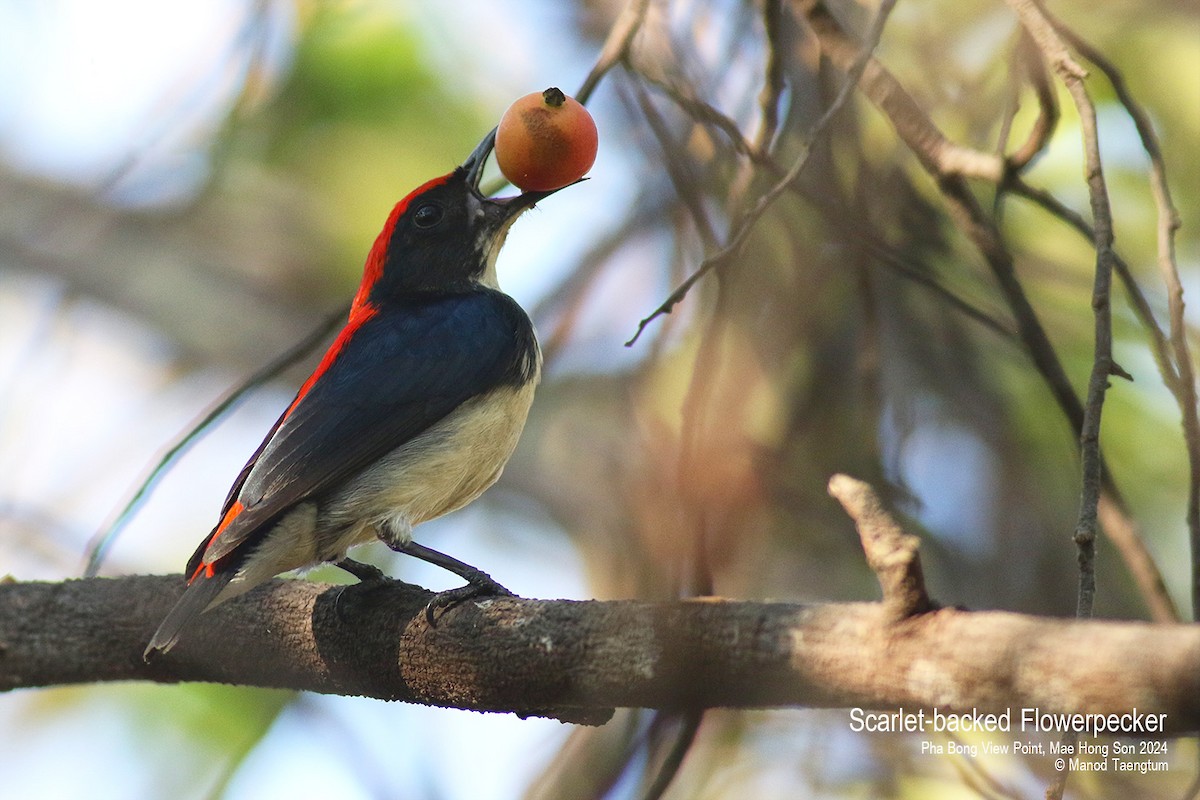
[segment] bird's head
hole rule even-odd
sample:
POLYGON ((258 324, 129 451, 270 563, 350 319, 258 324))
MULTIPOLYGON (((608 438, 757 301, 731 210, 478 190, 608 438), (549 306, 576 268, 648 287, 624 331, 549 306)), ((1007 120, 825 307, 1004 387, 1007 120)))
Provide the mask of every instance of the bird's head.
POLYGON ((413 293, 436 293, 462 291, 478 284, 497 288, 495 262, 511 225, 523 212, 555 191, 533 191, 506 198, 488 198, 482 194, 479 187, 485 163, 493 148, 495 134, 489 133, 462 165, 450 173, 426 182, 397 203, 369 254, 362 285, 355 299, 355 305, 413 293))

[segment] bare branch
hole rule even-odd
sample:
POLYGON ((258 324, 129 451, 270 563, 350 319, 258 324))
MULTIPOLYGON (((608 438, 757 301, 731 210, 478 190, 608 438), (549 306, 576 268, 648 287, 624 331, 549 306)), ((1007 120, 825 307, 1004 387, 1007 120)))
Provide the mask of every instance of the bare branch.
POLYGON ((1019 172, 1031 163, 1047 146, 1059 120, 1060 112, 1053 88, 1041 53, 1034 44, 1026 31, 1022 28, 1017 47, 1017 56, 1021 58, 1027 75, 1034 89, 1038 102, 1039 113, 1024 144, 1007 158, 1007 164, 1010 170, 1019 172))
POLYGON ((1103 72, 1134 123, 1143 146, 1151 162, 1150 183, 1158 214, 1157 237, 1157 262, 1167 292, 1171 348, 1174 354, 1176 378, 1173 382, 1164 370, 1164 376, 1180 407, 1189 461, 1190 481, 1186 519, 1190 534, 1192 558, 1192 591, 1193 619, 1200 619, 1200 407, 1197 396, 1197 381, 1186 333, 1182 284, 1176 261, 1175 236, 1182 223, 1171 197, 1164 157, 1149 116, 1133 96, 1120 71, 1100 52, 1046 11, 1047 18, 1055 28, 1080 54, 1103 72))
POLYGON ((883 593, 883 607, 895 621, 930 611, 934 606, 927 595, 917 549, 919 544, 917 537, 905 533, 886 510, 875 492, 868 484, 845 475, 836 475, 829 481, 829 494, 839 501, 856 524, 868 563, 879 579, 883 593))
POLYGON ((1100 446, 1101 417, 1110 377, 1124 373, 1114 363, 1112 352, 1111 287, 1113 267, 1113 222, 1101 160, 1095 107, 1083 82, 1086 72, 1075 62, 1038 0, 1007 0, 1010 6, 1068 89, 1080 118, 1086 177, 1093 217, 1093 245, 1097 254, 1092 297, 1094 317, 1094 356, 1079 437, 1082 463, 1082 486, 1079 516, 1074 537, 1079 553, 1079 587, 1077 616, 1090 617, 1093 610, 1095 589, 1094 544, 1098 528, 1098 510, 1102 488, 1103 465, 1100 446))
POLYGON ((430 594, 399 584, 338 587, 304 581, 277 580, 205 614, 170 655, 149 666, 140 659, 145 642, 184 586, 181 575, 0 584, 0 689, 123 680, 204 681, 287 688, 525 715, 547 714, 579 721, 601 721, 612 707, 696 708, 789 706, 911 708, 992 712, 1033 707, 1049 713, 1164 713, 1167 732, 1200 731, 1200 629, 1195 626, 1045 619, 1007 613, 941 609, 898 621, 879 603, 855 603, 812 606, 702 599, 665 603, 501 599, 465 603, 439 616, 436 628, 427 626, 422 609, 430 594))
POLYGON ((642 82, 662 92, 696 122, 715 129, 723 134, 737 153, 747 157, 754 163, 767 169, 775 176, 782 176, 785 172, 768 154, 761 151, 744 137, 736 122, 710 104, 696 97, 690 87, 674 81, 664 76, 655 76, 639 71, 638 76, 642 82))
MULTIPOLYGON (((887 116, 901 137, 930 174, 946 176, 975 177, 997 182, 1003 177, 1005 171, 1002 157, 997 155, 967 148, 950 141, 936 126, 915 100, 879 62, 868 57, 863 67, 861 89, 887 116)), ((822 0, 794 0, 794 4, 818 37, 823 52, 838 69, 848 71, 854 68, 861 52, 869 56, 871 51, 861 49, 845 32, 822 0)))
MULTIPOLYGON (((1099 508, 1100 520, 1106 533, 1120 552, 1149 608, 1152 619, 1161 622, 1180 621, 1178 608, 1167 591, 1162 575, 1146 548, 1140 527, 1132 517, 1109 470, 1103 469, 1102 474, 1102 491, 1099 508)), ((1180 377, 1173 362, 1167 337, 1159 326, 1149 303, 1124 259, 1114 251, 1114 267, 1134 311, 1151 339, 1152 351, 1165 384, 1179 398, 1180 377)), ((1084 218, 1046 191, 1030 186, 1019 178, 1014 178, 1007 187, 1011 192, 1034 202, 1090 240, 1094 237, 1091 226, 1084 218)), ((1188 426, 1188 414, 1184 410, 1184 427, 1188 426)), ((1191 496, 1189 496, 1189 516, 1191 512, 1191 496)))
POLYGON ((660 146, 663 158, 662 163, 677 194, 690 214, 698 234, 706 248, 716 247, 717 235, 713 224, 706 213, 697 180, 688 164, 679 154, 685 150, 677 142, 673 141, 666 122, 651 101, 644 87, 635 81, 633 91, 638 108, 660 146))

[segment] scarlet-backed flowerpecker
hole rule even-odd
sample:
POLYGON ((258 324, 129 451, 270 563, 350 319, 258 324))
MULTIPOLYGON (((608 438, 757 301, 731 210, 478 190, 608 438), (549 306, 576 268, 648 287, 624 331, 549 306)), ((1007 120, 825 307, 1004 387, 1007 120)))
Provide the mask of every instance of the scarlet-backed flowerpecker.
POLYGON ((348 321, 231 486, 215 528, 198 547, 186 567, 187 589, 150 640, 145 657, 171 649, 184 627, 200 613, 281 573, 332 561, 365 578, 377 571, 346 558, 348 548, 379 538, 394 550, 434 563, 467 579, 467 586, 438 595, 439 605, 480 594, 510 594, 482 571, 412 541, 414 526, 465 506, 496 481, 517 444, 540 376, 541 356, 531 321, 517 303, 498 288, 495 263, 510 226, 523 211, 553 192, 528 192, 506 199, 485 198, 478 187, 494 138, 489 134, 462 166, 417 188, 395 206, 367 257, 363 279, 352 303, 348 321))

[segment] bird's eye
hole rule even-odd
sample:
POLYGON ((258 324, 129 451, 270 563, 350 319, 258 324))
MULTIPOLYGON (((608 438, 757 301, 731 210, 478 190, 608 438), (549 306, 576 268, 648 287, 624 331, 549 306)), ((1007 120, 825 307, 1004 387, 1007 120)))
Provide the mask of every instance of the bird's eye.
POLYGON ((444 213, 442 207, 436 204, 428 203, 417 208, 413 218, 415 223, 418 228, 428 229, 436 225, 442 220, 444 213))

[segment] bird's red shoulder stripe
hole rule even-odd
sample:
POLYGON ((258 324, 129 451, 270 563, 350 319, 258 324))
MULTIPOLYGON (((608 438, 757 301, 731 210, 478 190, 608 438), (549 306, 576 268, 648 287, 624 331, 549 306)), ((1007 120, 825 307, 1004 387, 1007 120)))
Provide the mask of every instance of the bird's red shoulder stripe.
POLYGON ((301 387, 295 398, 284 413, 283 420, 287 419, 320 378, 329 370, 339 355, 355 334, 365 323, 377 313, 377 308, 369 303, 358 305, 356 300, 356 305, 352 308, 348 321, 325 353, 317 367, 301 387))
POLYGON ((449 181, 454 172, 425 182, 396 204, 375 241, 367 257, 363 278, 352 304, 348 322, 327 351, 319 364, 303 385, 284 415, 285 420, 322 376, 328 371, 346 345, 361 326, 377 313, 377 309, 369 301, 371 290, 382 274, 385 266, 388 248, 397 222, 408 209, 414 199, 431 189, 449 181))

